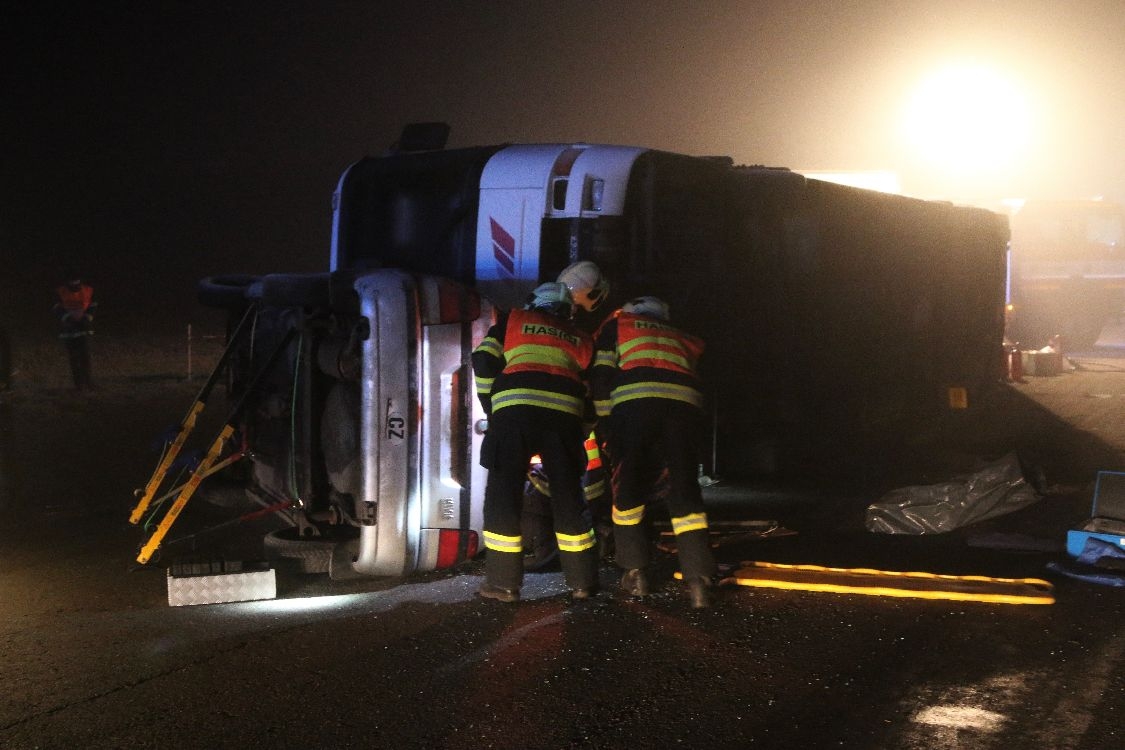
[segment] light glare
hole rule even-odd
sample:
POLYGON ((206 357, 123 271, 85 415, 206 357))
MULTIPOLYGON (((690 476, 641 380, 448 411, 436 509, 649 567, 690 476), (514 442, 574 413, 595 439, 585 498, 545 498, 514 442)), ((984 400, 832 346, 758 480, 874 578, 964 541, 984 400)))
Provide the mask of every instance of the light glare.
POLYGON ((944 68, 923 79, 915 89, 907 105, 903 122, 904 135, 913 152, 933 164, 954 172, 979 172, 1007 167, 1025 152, 1031 141, 1032 115, 1027 97, 1013 81, 997 70, 979 65, 957 65, 944 68))

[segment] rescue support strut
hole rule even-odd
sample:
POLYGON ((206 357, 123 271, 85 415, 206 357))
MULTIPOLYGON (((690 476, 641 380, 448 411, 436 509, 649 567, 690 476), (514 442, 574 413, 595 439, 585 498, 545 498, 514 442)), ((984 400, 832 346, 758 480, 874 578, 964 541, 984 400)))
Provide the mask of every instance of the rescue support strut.
POLYGON ((135 492, 140 498, 129 518, 130 524, 136 525, 150 506, 168 471, 181 451, 187 439, 194 429, 199 416, 205 408, 206 402, 218 380, 238 342, 241 332, 254 312, 254 306, 249 306, 230 337, 227 345, 207 380, 202 387, 181 423, 174 439, 163 455, 147 484, 142 491, 135 492))
POLYGON ((163 539, 198 487, 203 478, 209 474, 211 468, 218 460, 227 442, 235 432, 237 420, 266 374, 270 371, 294 336, 296 329, 291 327, 250 382, 237 403, 230 412, 224 425, 176 499, 136 558, 138 563, 146 564, 159 547, 163 539))

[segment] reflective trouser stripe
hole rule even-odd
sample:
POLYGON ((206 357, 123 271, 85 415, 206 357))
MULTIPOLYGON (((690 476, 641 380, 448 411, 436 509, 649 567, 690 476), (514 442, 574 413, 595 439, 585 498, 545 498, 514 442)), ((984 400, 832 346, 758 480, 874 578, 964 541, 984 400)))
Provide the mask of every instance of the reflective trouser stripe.
POLYGON ((679 517, 672 518, 671 521, 673 532, 677 535, 692 531, 703 530, 707 530, 708 526, 706 513, 693 513, 688 515, 679 517))
POLYGON ((595 543, 595 535, 592 529, 588 531, 577 535, 564 534, 560 532, 556 532, 556 536, 560 551, 565 552, 581 552, 589 549, 593 547, 595 543))
POLYGON ((483 532, 486 549, 499 552, 518 553, 522 553, 522 536, 512 536, 502 535, 486 530, 483 532))
POLYGON ((612 511, 612 519, 614 524, 626 526, 631 526, 639 524, 643 519, 645 511, 645 506, 641 505, 631 509, 623 510, 614 505, 612 511))

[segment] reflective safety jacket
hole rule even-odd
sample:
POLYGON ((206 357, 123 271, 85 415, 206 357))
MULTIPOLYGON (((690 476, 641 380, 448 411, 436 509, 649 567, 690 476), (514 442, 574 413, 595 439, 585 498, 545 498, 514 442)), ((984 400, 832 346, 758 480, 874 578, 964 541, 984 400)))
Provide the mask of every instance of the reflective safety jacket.
POLYGON ((597 335, 595 360, 591 380, 595 407, 599 417, 607 416, 614 406, 634 399, 659 398, 676 400, 702 408, 703 401, 696 365, 704 349, 703 341, 664 322, 647 316, 620 312, 604 323, 597 335))
POLYGON ((501 316, 472 354, 472 363, 479 397, 488 415, 508 406, 524 405, 556 410, 582 418, 588 394, 584 376, 591 363, 594 348, 591 337, 560 318, 536 311, 515 310, 501 316))

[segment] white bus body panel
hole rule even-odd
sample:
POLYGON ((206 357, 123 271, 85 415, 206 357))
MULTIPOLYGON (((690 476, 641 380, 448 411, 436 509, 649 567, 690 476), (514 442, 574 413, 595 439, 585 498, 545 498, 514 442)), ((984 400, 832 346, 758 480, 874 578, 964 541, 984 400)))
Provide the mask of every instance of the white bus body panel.
POLYGON ((482 172, 477 230, 476 283, 479 291, 502 308, 510 309, 520 306, 539 280, 541 230, 543 218, 574 218, 621 214, 624 208, 629 173, 638 156, 647 150, 639 148, 579 144, 512 145, 492 155, 482 172), (590 210, 586 201, 595 180, 600 181, 601 197, 600 210, 590 210), (566 180, 565 205, 551 205, 556 180, 566 180), (555 166, 564 158, 572 164, 556 173, 555 166))
POLYGON ((596 145, 585 147, 572 166, 568 182, 565 209, 551 211, 551 217, 577 217, 618 216, 623 214, 630 173, 638 157, 648 150, 634 147, 596 145), (584 202, 596 180, 602 183, 602 196, 600 210, 592 210, 584 202))

